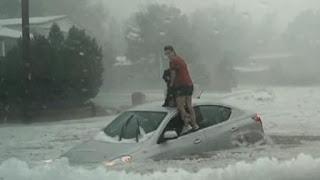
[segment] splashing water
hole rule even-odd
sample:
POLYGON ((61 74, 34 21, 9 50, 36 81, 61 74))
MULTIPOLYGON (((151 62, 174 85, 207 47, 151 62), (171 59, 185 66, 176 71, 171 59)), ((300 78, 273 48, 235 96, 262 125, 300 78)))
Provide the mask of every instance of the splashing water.
POLYGON ((116 179, 124 180, 128 179, 135 180, 165 180, 170 179, 183 180, 195 179, 213 180, 211 179, 220 180, 272 180, 318 180, 320 177, 320 159, 315 159, 308 155, 302 154, 293 159, 284 161, 280 161, 274 158, 261 158, 252 163, 240 162, 228 166, 224 168, 204 168, 196 172, 191 172, 178 167, 176 168, 171 168, 164 171, 157 171, 150 173, 143 173, 119 171, 109 171, 102 167, 92 170, 76 167, 69 166, 67 161, 63 160, 54 163, 49 166, 42 166, 30 167, 27 163, 14 159, 7 160, 0 165, 0 179, 7 180, 54 180, 58 179, 71 180, 83 180, 90 179, 94 180, 109 179, 118 180, 116 179))

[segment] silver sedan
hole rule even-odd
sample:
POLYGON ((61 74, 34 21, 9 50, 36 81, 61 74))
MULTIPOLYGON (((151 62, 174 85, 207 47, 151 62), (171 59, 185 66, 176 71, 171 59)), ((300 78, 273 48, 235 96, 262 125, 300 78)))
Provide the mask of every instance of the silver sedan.
POLYGON ((222 103, 206 102, 200 100, 193 103, 200 130, 190 132, 185 134, 181 134, 183 123, 176 109, 177 108, 169 108, 161 107, 161 103, 156 103, 148 104, 131 109, 122 113, 117 117, 94 138, 91 140, 73 148, 62 156, 68 158, 71 164, 80 165, 90 165, 102 163, 107 166, 112 166, 129 163, 135 161, 173 159, 201 154, 207 152, 238 147, 242 145, 257 143, 264 140, 264 132, 262 122, 260 116, 256 113, 248 112, 239 108, 227 105, 222 103))

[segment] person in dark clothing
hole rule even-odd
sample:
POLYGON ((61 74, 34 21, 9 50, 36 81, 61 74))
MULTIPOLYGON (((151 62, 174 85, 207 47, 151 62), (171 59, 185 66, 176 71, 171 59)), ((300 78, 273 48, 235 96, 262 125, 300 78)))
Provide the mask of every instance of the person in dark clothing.
POLYGON ((176 101, 174 89, 173 87, 170 87, 171 78, 171 74, 170 69, 168 69, 164 71, 162 79, 166 82, 167 88, 166 96, 165 101, 163 105, 163 107, 176 107, 176 101))

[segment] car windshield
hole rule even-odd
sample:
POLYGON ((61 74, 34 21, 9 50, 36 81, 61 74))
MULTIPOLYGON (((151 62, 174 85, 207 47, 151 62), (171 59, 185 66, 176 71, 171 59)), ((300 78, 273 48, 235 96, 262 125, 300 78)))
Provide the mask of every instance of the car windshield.
POLYGON ((124 112, 119 116, 110 124, 103 130, 105 135, 109 138, 109 141, 128 142, 139 142, 143 141, 152 135, 159 126, 167 114, 168 113, 162 112, 155 112, 135 111, 128 112, 124 112))

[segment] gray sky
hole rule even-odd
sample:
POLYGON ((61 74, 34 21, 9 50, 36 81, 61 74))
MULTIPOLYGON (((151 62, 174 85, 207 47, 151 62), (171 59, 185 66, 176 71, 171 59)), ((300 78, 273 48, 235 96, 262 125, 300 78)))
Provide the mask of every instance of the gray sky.
POLYGON ((155 2, 166 3, 174 5, 180 8, 187 13, 191 12, 199 8, 204 8, 212 6, 217 2, 221 4, 227 4, 232 5, 234 2, 238 11, 249 12, 254 19, 259 20, 259 17, 267 13, 276 12, 278 17, 277 22, 278 27, 281 29, 285 28, 288 22, 292 20, 300 11, 311 8, 320 7, 320 0, 105 0, 105 4, 110 10, 113 16, 123 19, 127 18, 130 14, 136 11, 142 5, 148 3, 155 2))

